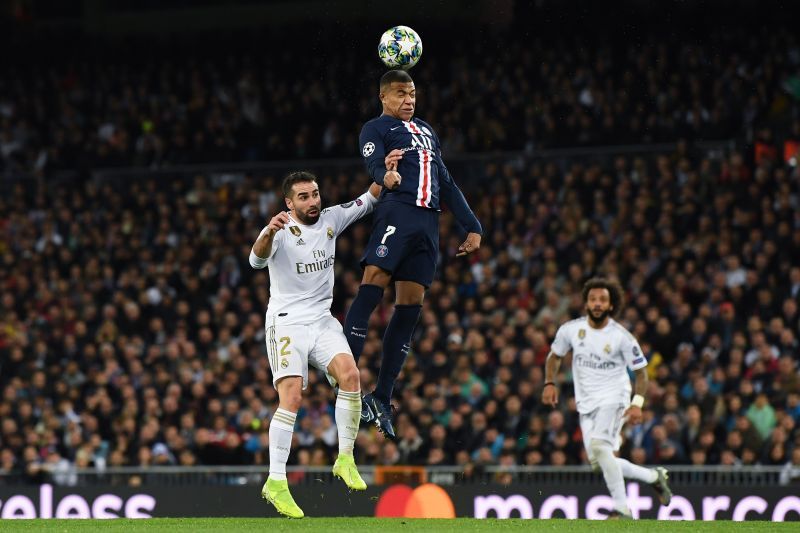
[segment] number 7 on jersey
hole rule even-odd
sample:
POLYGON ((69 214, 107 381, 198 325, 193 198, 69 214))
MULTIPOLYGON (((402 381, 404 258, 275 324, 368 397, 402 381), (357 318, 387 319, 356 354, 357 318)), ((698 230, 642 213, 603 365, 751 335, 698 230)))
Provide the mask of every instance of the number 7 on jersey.
POLYGON ((381 240, 381 244, 385 244, 386 241, 388 237, 395 233, 396 229, 396 227, 391 225, 387 226, 387 227, 382 239, 381 240))

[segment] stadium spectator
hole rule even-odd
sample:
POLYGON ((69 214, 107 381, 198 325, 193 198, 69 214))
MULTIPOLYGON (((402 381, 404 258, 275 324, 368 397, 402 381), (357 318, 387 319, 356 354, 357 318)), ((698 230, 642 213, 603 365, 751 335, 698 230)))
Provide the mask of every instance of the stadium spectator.
MULTIPOLYGON (((322 53, 313 41, 293 39, 294 28, 258 34, 251 43, 245 36, 216 36, 204 46, 204 38, 175 39, 168 44, 147 38, 97 49, 95 41, 70 38, 63 50, 52 50, 53 39, 16 47, 0 77, 0 174, 7 176, 60 176, 71 172, 86 177, 95 169, 133 166, 153 168, 198 163, 356 156, 360 125, 377 114, 372 87, 351 74, 365 44, 322 53), (279 48, 291 39, 293 54, 262 54, 251 51, 279 48), (234 49, 250 48, 247 52, 226 50, 217 43, 230 41, 234 49), (137 47, 142 57, 119 62, 137 47)), ((426 90, 425 116, 435 117, 447 154, 597 145, 740 139, 752 145, 755 164, 797 163, 798 121, 781 120, 797 114, 798 94, 787 89, 797 66, 797 38, 791 27, 777 28, 755 38, 749 30, 718 26, 700 41, 696 32, 689 41, 676 34, 609 40, 605 35, 602 46, 588 40, 531 39, 528 32, 482 33, 479 40, 470 32, 441 44, 450 51, 447 62, 430 52, 414 71, 426 90), (503 54, 486 54, 484 50, 503 50, 503 54)), ((738 161, 722 169, 725 180, 749 179, 749 171, 738 161)), ((732 253, 726 277, 727 283, 742 283, 742 271, 732 253)), ((676 166, 676 190, 684 186, 689 167, 685 161, 676 166)), ((600 207, 598 220, 609 216, 600 207)), ((306 25, 303 35, 317 33, 306 25)), ((438 44, 432 34, 425 41, 438 44)))
MULTIPOLYGON (((795 211, 800 202, 798 169, 767 157, 757 166, 739 152, 708 154, 688 142, 668 155, 624 155, 597 162, 496 158, 476 168, 463 187, 487 229, 481 252, 466 265, 453 262, 459 243, 450 213, 442 214, 441 261, 412 344, 414 348, 398 384, 410 442, 422 442, 413 461, 443 464, 498 464, 513 455, 518 465, 577 462, 574 404, 569 384, 563 389, 564 429, 551 433, 550 420, 537 401, 543 382, 541 364, 560 321, 580 314, 579 284, 596 272, 620 279, 631 302, 620 321, 640 338, 652 379, 641 432, 627 432, 623 454, 636 462, 783 463, 794 459, 800 446, 800 388, 798 338, 800 286, 800 238, 795 211)), ((164 462, 186 464, 265 464, 266 430, 277 403, 264 351, 263 310, 270 289, 262 273, 252 273, 245 263, 255 228, 276 210, 276 175, 201 175, 187 179, 5 183, 0 207, 0 468, 32 482, 71 478, 68 469, 164 462)), ((59 121, 29 116, 37 107, 12 85, 1 98, 16 105, 0 121, 5 150, 4 173, 30 168, 52 125, 58 148, 43 171, 75 167, 80 157, 124 164, 140 136, 129 133, 122 98, 110 89, 106 108, 84 110, 68 97, 54 104, 59 121), (104 127, 110 114, 123 116, 123 126, 104 127), (90 157, 77 148, 90 145, 90 157)), ((298 419, 297 461, 329 465, 334 452, 329 445, 332 390, 313 373, 298 419)), ((358 255, 366 240, 365 225, 340 238, 333 312, 340 318, 360 279, 358 255)), ((369 180, 357 166, 321 173, 331 204, 356 196, 369 180)), ((362 360, 364 386, 374 383, 381 334, 392 311, 388 295, 373 316, 362 360)), ((182 139, 190 129, 163 134, 164 121, 153 122, 171 162, 201 161, 206 139, 182 139)), ((401 450, 364 431, 357 446, 363 463, 397 464, 401 450)), ((736 78, 735 62, 719 61, 697 80, 725 92, 715 81, 719 68, 740 97, 755 80, 736 78)), ((286 118, 266 103, 272 81, 260 87, 260 105, 246 94, 249 121, 286 118)), ((191 103, 207 90, 201 69, 185 88, 191 103)), ((736 98, 711 105, 755 114, 760 103, 739 107, 736 98)), ((676 95, 658 114, 676 106, 689 112, 696 104, 676 95)), ((563 85, 566 75, 548 62, 543 76, 563 85)), ((679 64, 707 53, 700 49, 674 51, 679 64)), ((445 113, 431 104, 444 123, 459 125, 459 112, 445 113)), ((203 112, 187 106, 185 120, 205 124, 203 112)), ((34 68, 28 75, 46 90, 52 81, 34 68)), ((486 147, 466 135, 452 149, 486 147)), ((276 145, 257 153, 272 157, 293 151, 276 145)), ((120 89, 131 101, 139 99, 135 74, 130 90, 120 89)), ((659 48, 646 45, 638 59, 659 56, 659 48)), ((206 94, 211 115, 227 108, 206 94)), ((542 100, 542 110, 553 123, 554 108, 542 100)), ((592 98, 609 100, 601 83, 592 98)), ((648 86, 660 93, 658 80, 645 76, 648 86)), ((569 115, 571 92, 559 106, 569 115)), ((79 72, 76 93, 87 90, 79 72)), ((100 69, 99 83, 111 74, 100 69)))

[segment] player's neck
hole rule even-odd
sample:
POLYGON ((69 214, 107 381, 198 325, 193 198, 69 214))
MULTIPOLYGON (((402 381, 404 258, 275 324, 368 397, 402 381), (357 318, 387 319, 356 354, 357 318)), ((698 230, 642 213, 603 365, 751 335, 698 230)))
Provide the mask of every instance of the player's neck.
POLYGON ((313 226, 319 221, 319 217, 313 221, 304 220, 297 216, 294 210, 290 210, 289 213, 290 218, 296 222, 300 225, 305 226, 313 226))
POLYGON ((601 330, 608 326, 610 319, 609 317, 605 317, 605 319, 600 323, 595 322, 591 317, 592 316, 587 316, 587 321, 591 328, 601 330))
POLYGON ((386 116, 404 122, 410 122, 413 118, 413 116, 407 121, 402 118, 395 115, 389 112, 384 110, 382 114, 382 116, 386 116))

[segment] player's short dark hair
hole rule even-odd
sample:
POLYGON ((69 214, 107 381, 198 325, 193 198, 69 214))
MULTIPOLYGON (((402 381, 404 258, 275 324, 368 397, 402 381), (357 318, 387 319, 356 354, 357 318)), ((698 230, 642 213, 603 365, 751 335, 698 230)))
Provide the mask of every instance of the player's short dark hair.
POLYGON ((379 86, 381 91, 382 91, 392 83, 396 82, 403 83, 413 83, 413 80, 410 75, 406 71, 402 70, 390 70, 381 77, 379 86))
POLYGON ((610 315, 615 318, 621 311, 624 305, 624 294, 620 285, 615 281, 600 277, 596 277, 588 280, 584 285, 582 291, 582 299, 585 305, 588 301, 588 296, 591 289, 604 289, 608 290, 610 297, 610 302, 613 307, 610 315))
POLYGON ((315 175, 307 171, 298 171, 288 174, 284 179, 282 185, 282 190, 285 198, 291 198, 293 185, 298 183, 317 182, 317 179, 315 175))

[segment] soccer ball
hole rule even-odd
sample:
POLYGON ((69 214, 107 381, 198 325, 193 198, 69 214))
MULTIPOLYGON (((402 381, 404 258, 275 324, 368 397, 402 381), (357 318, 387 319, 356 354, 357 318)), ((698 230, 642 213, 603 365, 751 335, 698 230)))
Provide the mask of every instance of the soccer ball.
POLYGON ((385 31, 381 37, 378 49, 378 55, 382 62, 389 68, 399 68, 405 70, 409 69, 415 65, 419 60, 423 50, 421 38, 412 28, 405 26, 397 26, 385 31))

